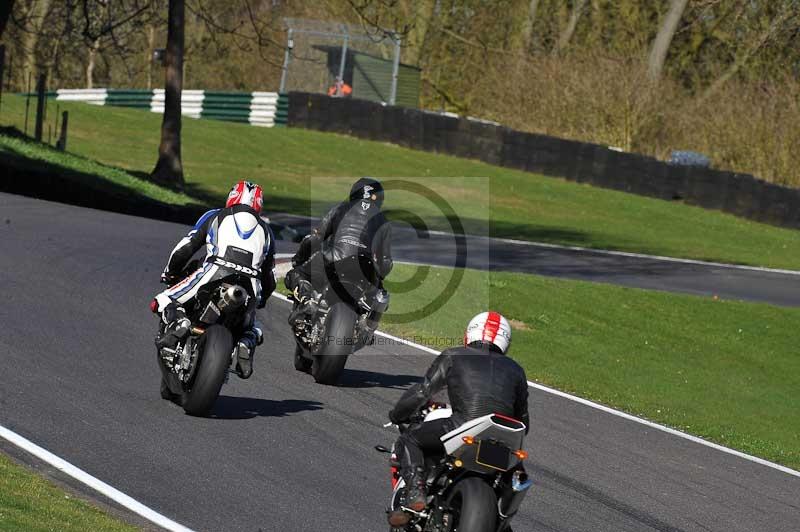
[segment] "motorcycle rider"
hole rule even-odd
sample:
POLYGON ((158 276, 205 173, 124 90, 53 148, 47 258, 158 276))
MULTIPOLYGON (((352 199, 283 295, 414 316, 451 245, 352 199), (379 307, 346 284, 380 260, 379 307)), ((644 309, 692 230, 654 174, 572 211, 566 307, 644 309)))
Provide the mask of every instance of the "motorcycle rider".
MULTIPOLYGON (((446 388, 452 412, 452 417, 412 425, 401 434, 395 447, 406 487, 406 507, 417 512, 424 510, 426 503, 424 469, 424 452, 443 452, 442 436, 470 420, 493 413, 514 417, 526 425, 526 435, 529 429, 528 386, 524 369, 506 355, 511 341, 511 328, 506 318, 495 312, 482 312, 470 321, 464 334, 464 347, 456 347, 445 350, 432 363, 422 382, 411 386, 403 395, 389 414, 390 421, 398 425, 409 423, 409 418, 429 402, 436 393, 446 388)), ((404 527, 410 519, 409 514, 400 510, 389 513, 389 522, 392 527, 404 527)))
POLYGON ((384 198, 384 189, 380 182, 371 178, 361 178, 352 185, 348 199, 330 210, 311 234, 304 238, 292 261, 293 268, 285 275, 285 284, 301 304, 289 319, 292 323, 297 316, 309 311, 308 304, 313 304, 311 297, 315 290, 321 291, 329 280, 337 274, 350 275, 362 275, 376 287, 390 273, 393 264, 391 256, 391 228, 381 210, 384 198), (348 264, 352 258, 356 260, 360 271, 354 272, 348 264))
POLYGON ((189 232, 174 248, 160 279, 171 287, 155 296, 150 309, 159 313, 167 327, 163 335, 156 340, 157 347, 173 347, 188 334, 191 324, 183 307, 197 295, 200 287, 233 273, 241 273, 241 267, 251 272, 251 291, 246 316, 236 348, 237 356, 236 372, 244 380, 252 375, 252 361, 256 346, 263 342, 261 327, 255 319, 255 308, 263 308, 276 286, 274 274, 275 237, 268 225, 260 216, 263 203, 263 191, 261 186, 247 181, 239 181, 231 189, 224 208, 207 211, 189 232), (180 274, 194 254, 205 245, 206 255, 202 266, 182 281, 180 274))

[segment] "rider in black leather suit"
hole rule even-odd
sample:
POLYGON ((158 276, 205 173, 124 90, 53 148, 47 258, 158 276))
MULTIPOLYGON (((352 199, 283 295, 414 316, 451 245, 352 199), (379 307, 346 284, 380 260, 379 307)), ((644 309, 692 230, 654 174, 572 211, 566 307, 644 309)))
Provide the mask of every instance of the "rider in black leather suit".
POLYGON ((376 180, 362 177, 352 186, 348 200, 341 203, 329 211, 315 230, 301 242, 300 247, 292 260, 293 269, 288 272, 285 278, 285 286, 293 291, 299 302, 306 299, 316 290, 321 292, 331 276, 341 272, 364 275, 371 284, 378 285, 390 272, 393 264, 391 256, 391 228, 381 210, 384 194, 382 185, 376 180), (348 266, 351 258, 357 260, 357 271, 353 273, 353 268, 348 266))
MULTIPOLYGON (((436 453, 444 452, 440 437, 468 421, 493 413, 509 416, 522 421, 529 429, 528 396, 528 382, 523 368, 504 354, 510 342, 510 327, 505 319, 497 313, 485 313, 475 317, 468 328, 465 337, 466 346, 447 349, 438 356, 428 370, 422 382, 414 385, 405 392, 389 415, 391 421, 398 425, 408 423, 409 418, 428 403, 436 393, 446 388, 453 416, 415 425, 402 433, 395 448, 399 455, 401 469, 407 488, 407 507, 419 512, 425 508, 424 461, 425 452, 436 453), (491 336, 492 315, 507 332, 506 338, 500 339, 491 336)), ((402 512, 391 512, 389 521, 395 526, 407 520, 402 512)))

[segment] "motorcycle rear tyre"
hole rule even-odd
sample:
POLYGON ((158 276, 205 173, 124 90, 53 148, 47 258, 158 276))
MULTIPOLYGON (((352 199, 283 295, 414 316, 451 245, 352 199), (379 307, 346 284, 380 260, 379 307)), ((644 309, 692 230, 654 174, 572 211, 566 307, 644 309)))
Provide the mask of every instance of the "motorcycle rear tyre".
POLYGON ((231 362, 231 355, 233 347, 233 340, 230 331, 222 325, 212 325, 200 336, 198 345, 199 353, 196 372, 190 389, 183 394, 182 406, 187 414, 195 416, 206 416, 211 410, 218 396, 226 375, 227 369, 231 362))
POLYGON ((296 370, 302 372, 306 373, 310 373, 313 361, 303 356, 303 348, 297 343, 295 347, 294 360, 294 366, 296 370))
POLYGON ((314 359, 311 369, 312 375, 317 383, 331 385, 337 382, 345 366, 349 355, 353 352, 354 344, 354 332, 357 316, 353 309, 345 303, 338 302, 333 305, 329 311, 327 319, 325 338, 322 345, 314 355, 314 359))
POLYGON ((497 523, 497 498, 492 488, 480 478, 473 477, 464 479, 456 484, 448 498, 448 506, 459 511, 454 516, 454 524, 459 532, 483 532, 495 530, 497 523))

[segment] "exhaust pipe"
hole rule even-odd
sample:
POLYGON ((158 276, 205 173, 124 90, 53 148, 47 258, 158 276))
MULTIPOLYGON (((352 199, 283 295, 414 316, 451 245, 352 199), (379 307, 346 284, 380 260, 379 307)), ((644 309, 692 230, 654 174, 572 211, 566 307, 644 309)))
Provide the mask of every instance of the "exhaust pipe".
POLYGON ((244 305, 247 299, 247 293, 245 289, 238 285, 232 285, 223 291, 219 306, 221 310, 232 310, 244 305))
POLYGON ((505 488, 499 499, 499 503, 498 508, 501 518, 507 519, 516 514, 528 490, 533 485, 533 480, 523 471, 518 470, 513 473, 510 485, 505 488))

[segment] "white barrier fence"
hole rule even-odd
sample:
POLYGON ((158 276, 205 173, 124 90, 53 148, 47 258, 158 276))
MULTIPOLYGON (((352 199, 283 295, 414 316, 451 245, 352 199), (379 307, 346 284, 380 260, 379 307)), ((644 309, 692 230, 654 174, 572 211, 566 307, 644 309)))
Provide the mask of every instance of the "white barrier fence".
MULTIPOLYGON (((286 109, 289 102, 277 93, 267 92, 238 93, 197 90, 183 90, 181 96, 181 111, 183 115, 193 118, 206 118, 244 123, 264 127, 273 127, 276 123, 285 125, 286 109)), ((110 89, 60 89, 56 91, 56 99, 63 101, 79 101, 97 105, 106 105, 145 109, 158 113, 164 113, 165 95, 164 89, 144 90, 110 89)))

